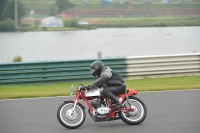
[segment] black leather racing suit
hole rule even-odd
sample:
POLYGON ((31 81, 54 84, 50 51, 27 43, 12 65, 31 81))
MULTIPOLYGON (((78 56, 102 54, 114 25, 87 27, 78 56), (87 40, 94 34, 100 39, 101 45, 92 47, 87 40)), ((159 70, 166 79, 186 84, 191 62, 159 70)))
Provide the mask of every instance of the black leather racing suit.
POLYGON ((115 96, 117 95, 125 93, 126 87, 126 85, 122 78, 114 71, 108 67, 106 66, 104 66, 101 70, 101 71, 98 75, 98 79, 93 83, 89 86, 92 88, 99 87, 99 88, 102 87, 104 88, 102 92, 102 96, 103 95, 108 97, 117 104, 119 104, 119 101, 117 97, 115 96))

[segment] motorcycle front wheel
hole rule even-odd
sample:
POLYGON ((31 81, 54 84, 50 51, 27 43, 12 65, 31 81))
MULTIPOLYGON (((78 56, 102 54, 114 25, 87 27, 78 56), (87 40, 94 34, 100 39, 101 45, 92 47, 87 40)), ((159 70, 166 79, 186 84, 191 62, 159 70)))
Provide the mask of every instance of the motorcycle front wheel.
POLYGON ((73 112, 73 107, 74 103, 72 102, 63 102, 65 103, 61 104, 57 111, 57 116, 58 120, 62 126, 63 126, 67 128, 74 129, 79 127, 84 123, 86 116, 85 111, 82 106, 81 107, 78 103, 76 106, 73 112))
POLYGON ((120 117, 122 120, 123 121, 128 124, 133 125, 137 125, 143 122, 145 119, 147 115, 147 109, 144 103, 143 102, 143 101, 136 97, 133 96, 129 97, 129 104, 127 100, 124 101, 123 104, 125 108, 129 108, 130 107, 134 109, 135 110, 131 111, 123 110, 119 112, 120 117))

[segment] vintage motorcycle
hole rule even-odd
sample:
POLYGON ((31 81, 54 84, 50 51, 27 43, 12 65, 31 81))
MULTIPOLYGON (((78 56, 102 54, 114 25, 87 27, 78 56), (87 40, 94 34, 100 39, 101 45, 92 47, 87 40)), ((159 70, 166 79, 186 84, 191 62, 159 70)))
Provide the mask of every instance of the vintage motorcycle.
POLYGON ((108 98, 101 95, 101 88, 91 89, 89 90, 80 83, 79 84, 77 90, 74 90, 73 84, 70 90, 71 96, 75 91, 76 93, 75 100, 65 101, 59 107, 57 111, 57 117, 60 124, 67 128, 74 129, 80 127, 84 122, 86 118, 85 108, 84 105, 77 101, 81 99, 85 101, 88 107, 88 112, 92 119, 96 122, 109 121, 116 120, 120 119, 126 123, 132 125, 136 125, 142 123, 145 119, 147 115, 147 110, 145 104, 138 98, 134 96, 138 93, 136 91, 132 89, 128 89, 126 93, 118 95, 119 100, 124 107, 117 110, 113 110, 115 106, 115 104, 108 98))

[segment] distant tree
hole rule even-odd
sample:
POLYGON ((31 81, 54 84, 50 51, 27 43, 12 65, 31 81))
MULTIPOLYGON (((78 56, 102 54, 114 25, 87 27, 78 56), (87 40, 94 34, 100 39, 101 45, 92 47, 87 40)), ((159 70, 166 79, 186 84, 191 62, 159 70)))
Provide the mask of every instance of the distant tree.
POLYGON ((68 10, 73 7, 75 6, 75 5, 71 3, 67 0, 56 0, 55 2, 58 7, 58 11, 61 12, 68 10))
POLYGON ((52 5, 49 9, 49 15, 51 16, 55 16, 56 14, 56 5, 52 5))
POLYGON ((0 20, 4 19, 3 18, 3 10, 8 0, 0 0, 0 20))
MULTIPOLYGON (((4 19, 5 18, 9 18, 13 20, 14 20, 14 9, 15 11, 14 6, 14 0, 7 0, 7 2, 5 6, 4 5, 3 14, 4 19)), ((18 19, 19 23, 18 21, 19 24, 21 19, 25 14, 25 10, 23 4, 18 0, 18 19)))

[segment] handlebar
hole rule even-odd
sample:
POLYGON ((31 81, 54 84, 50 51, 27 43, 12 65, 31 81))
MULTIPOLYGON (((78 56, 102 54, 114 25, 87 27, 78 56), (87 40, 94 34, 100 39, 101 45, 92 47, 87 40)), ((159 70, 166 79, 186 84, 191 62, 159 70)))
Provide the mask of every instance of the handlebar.
POLYGON ((92 88, 90 85, 86 86, 85 86, 81 83, 79 83, 78 86, 78 90, 83 90, 87 89, 88 90, 92 89, 97 89, 99 87, 94 87, 92 88))
POLYGON ((82 82, 81 84, 80 82, 78 85, 78 90, 87 90, 85 89, 89 90, 90 88, 90 86, 83 86, 82 82))

